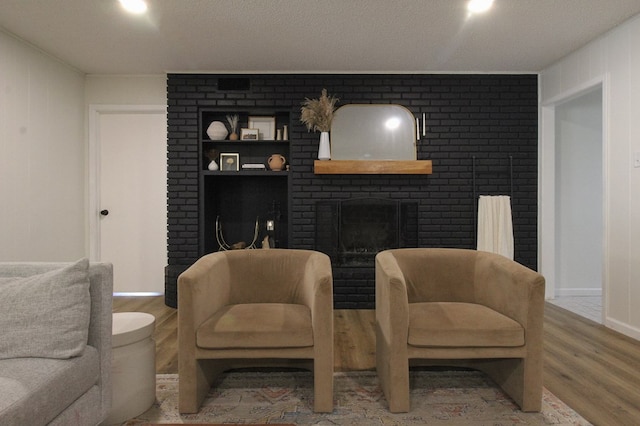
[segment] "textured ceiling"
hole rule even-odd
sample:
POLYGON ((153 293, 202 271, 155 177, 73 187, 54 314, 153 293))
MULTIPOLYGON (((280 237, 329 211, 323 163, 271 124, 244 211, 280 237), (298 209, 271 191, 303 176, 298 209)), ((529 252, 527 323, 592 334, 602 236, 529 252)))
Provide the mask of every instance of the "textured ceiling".
POLYGON ((640 0, 495 0, 493 9, 485 15, 468 17, 464 0, 148 0, 149 13, 143 17, 124 14, 116 0, 0 0, 0 28, 18 37, 84 72, 92 74, 157 74, 167 72, 466 72, 537 72, 640 12, 640 0))

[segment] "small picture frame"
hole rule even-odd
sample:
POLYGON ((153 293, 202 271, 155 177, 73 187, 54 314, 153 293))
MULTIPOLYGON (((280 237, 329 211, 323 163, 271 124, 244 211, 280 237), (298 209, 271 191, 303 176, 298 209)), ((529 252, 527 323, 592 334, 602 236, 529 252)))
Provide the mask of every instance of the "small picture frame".
POLYGON ((275 116, 248 116, 248 124, 250 128, 259 129, 259 135, 258 139, 263 140, 274 140, 276 133, 276 120, 275 116))
POLYGON ((239 171, 239 153, 220 153, 220 171, 239 171))
POLYGON ((260 138, 259 133, 259 129, 255 128, 241 128, 240 139, 243 140, 257 140, 260 138))

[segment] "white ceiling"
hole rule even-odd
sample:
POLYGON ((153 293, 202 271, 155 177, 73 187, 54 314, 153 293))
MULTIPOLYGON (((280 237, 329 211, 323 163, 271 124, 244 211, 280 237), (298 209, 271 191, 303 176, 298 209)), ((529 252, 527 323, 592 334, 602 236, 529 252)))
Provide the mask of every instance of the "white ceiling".
POLYGON ((0 27, 85 73, 94 74, 159 74, 167 72, 362 72, 537 72, 640 12, 640 0, 495 0, 493 9, 488 14, 467 18, 466 0, 148 0, 149 12, 143 17, 124 14, 117 0, 0 0, 0 27))

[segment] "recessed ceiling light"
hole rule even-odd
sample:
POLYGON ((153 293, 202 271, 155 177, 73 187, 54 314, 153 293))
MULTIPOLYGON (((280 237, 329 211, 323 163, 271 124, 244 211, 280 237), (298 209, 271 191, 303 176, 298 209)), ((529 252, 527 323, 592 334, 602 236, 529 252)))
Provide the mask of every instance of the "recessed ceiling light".
POLYGON ((474 13, 483 13, 490 9, 493 3, 493 0, 470 0, 467 5, 467 8, 469 12, 474 13))
POLYGON ((147 11, 147 6, 144 0, 119 0, 120 3, 125 10, 131 13, 137 14, 141 14, 147 11))

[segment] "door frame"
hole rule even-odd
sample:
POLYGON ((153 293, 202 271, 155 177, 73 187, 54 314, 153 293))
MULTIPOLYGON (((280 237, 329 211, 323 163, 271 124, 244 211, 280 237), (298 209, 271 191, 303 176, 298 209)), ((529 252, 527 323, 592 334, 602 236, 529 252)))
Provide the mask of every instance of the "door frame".
POLYGON ((167 112, 167 105, 123 105, 101 104, 91 104, 89 107, 89 119, 88 130, 89 134, 88 159, 89 176, 88 179, 88 213, 89 217, 88 224, 89 229, 88 236, 89 257, 91 261, 100 261, 101 257, 100 212, 101 189, 100 168, 100 160, 101 138, 99 122, 102 115, 113 114, 162 114, 166 116, 167 112))
POLYGON ((556 106, 599 88, 602 93, 602 205, 602 284, 602 313, 603 323, 608 311, 606 300, 609 272, 609 216, 608 212, 609 200, 609 190, 608 186, 609 178, 609 99, 610 86, 608 74, 604 74, 570 90, 562 93, 540 104, 539 171, 539 197, 538 210, 539 220, 538 235, 539 241, 538 248, 539 270, 546 278, 546 299, 555 299, 556 283, 556 240, 557 236, 555 218, 556 177, 555 173, 556 159, 556 140, 555 136, 556 126, 556 106))

